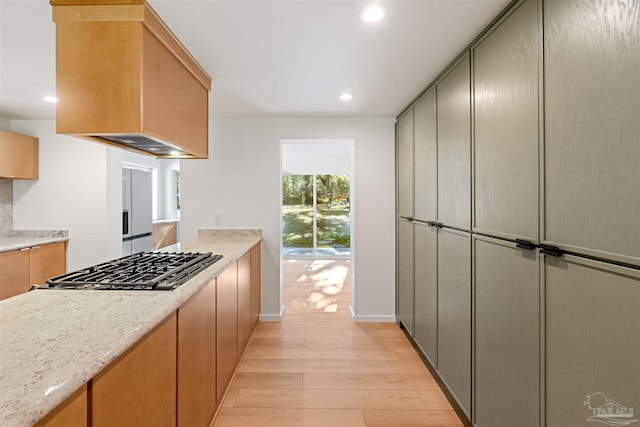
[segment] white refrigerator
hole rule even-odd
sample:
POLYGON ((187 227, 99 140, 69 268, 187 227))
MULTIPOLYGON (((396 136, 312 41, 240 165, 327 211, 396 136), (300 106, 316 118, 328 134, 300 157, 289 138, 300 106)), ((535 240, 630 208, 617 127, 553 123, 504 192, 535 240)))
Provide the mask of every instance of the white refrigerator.
POLYGON ((123 238, 122 255, 124 256, 143 251, 150 251, 153 249, 152 228, 152 181, 151 172, 142 170, 127 168, 122 168, 122 195, 123 193, 122 230, 123 238))

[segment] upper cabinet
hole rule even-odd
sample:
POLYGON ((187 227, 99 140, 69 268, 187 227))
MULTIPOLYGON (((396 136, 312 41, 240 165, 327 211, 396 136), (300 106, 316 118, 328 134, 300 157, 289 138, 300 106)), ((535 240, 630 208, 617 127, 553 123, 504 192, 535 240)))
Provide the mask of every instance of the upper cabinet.
POLYGON ((524 238, 538 242, 539 208, 539 181, 538 177, 539 163, 538 113, 539 85, 539 44, 538 3, 534 0, 529 0, 519 5, 476 46, 472 49, 474 93, 474 212, 474 230, 508 238, 524 238))
POLYGON ((58 103, 56 113, 57 132, 94 140, 160 158, 208 158, 208 96, 212 80, 150 6, 143 0, 121 0, 117 2, 107 2, 99 0, 50 0, 56 25, 56 70, 58 103))
POLYGON ((437 219, 437 135, 436 112, 436 89, 431 89, 414 107, 415 134, 414 153, 414 190, 415 198, 414 202, 415 218, 424 221, 429 220, 433 221, 437 219))
POLYGON ((437 85, 437 169, 438 173, 437 186, 437 201, 438 221, 450 226, 469 230, 471 226, 471 131, 470 123, 471 115, 470 68, 469 56, 465 55, 448 73, 437 85))
POLYGON ((414 210, 413 201, 413 193, 414 141, 414 111, 412 107, 397 121, 397 208, 399 216, 409 217, 413 217, 414 210))
POLYGON ((640 4, 632 0, 589 2, 578 0, 546 0, 544 4, 544 100, 545 118, 544 177, 544 240, 574 252, 587 252, 599 257, 637 264, 640 260, 640 93, 640 4))
POLYGON ((33 137, 6 131, 0 130, 0 179, 4 178, 9 179, 38 179, 38 160, 39 156, 38 147, 38 139, 33 137))

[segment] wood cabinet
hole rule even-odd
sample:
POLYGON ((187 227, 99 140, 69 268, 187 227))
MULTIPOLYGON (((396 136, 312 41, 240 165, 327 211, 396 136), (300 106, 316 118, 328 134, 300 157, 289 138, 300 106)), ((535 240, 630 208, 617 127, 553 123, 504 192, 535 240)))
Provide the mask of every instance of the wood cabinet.
POLYGON ((30 289, 29 258, 29 254, 28 250, 14 250, 12 251, 0 252, 0 299, 4 299, 26 292, 30 289))
POLYGON ((37 423, 34 427, 86 427, 88 424, 88 399, 87 386, 85 383, 79 390, 68 398, 44 418, 37 423))
POLYGON ((437 131, 436 108, 436 91, 434 87, 414 106, 414 133, 415 137, 414 150, 414 215, 416 219, 427 221, 435 221, 437 217, 437 131))
POLYGON ((438 366, 437 370, 456 398, 467 415, 471 415, 471 239, 469 233, 447 229, 441 229, 438 233, 438 322, 438 366))
POLYGON ((534 250, 518 249, 514 243, 475 235, 473 241, 475 306, 474 327, 474 424, 479 427, 521 426, 536 427, 540 426, 540 342, 541 330, 540 315, 539 254, 534 250))
POLYGON ((176 426, 176 346, 177 342, 176 315, 174 314, 94 378, 91 383, 91 423, 92 427, 137 426, 176 426))
POLYGON ((56 31, 56 89, 59 100, 56 107, 56 120, 57 132, 93 139, 108 144, 114 144, 113 140, 104 139, 114 137, 121 139, 119 147, 132 150, 141 149, 140 153, 160 157, 177 157, 170 152, 178 148, 181 152, 180 157, 208 158, 208 94, 212 80, 145 0, 123 0, 109 4, 93 0, 51 0, 56 31), (143 142, 142 146, 125 141, 143 142))
POLYGON ((640 30, 637 1, 622 1, 586 2, 579 0, 546 0, 544 4, 544 98, 545 119, 544 166, 544 241, 573 251, 640 265, 640 119, 640 30))
POLYGON ((251 250, 251 293, 252 329, 254 329, 258 323, 261 310, 261 244, 257 243, 251 250))
POLYGON ((34 284, 42 284, 49 278, 66 273, 66 242, 60 242, 49 244, 10 251, 0 252, 0 299, 5 299, 29 291, 34 284))
POLYGON ((154 250, 166 247, 177 243, 177 229, 178 221, 169 222, 153 223, 153 248, 154 250))
POLYGON ((437 199, 438 221, 450 226, 470 230, 471 224, 471 119, 470 67, 469 56, 465 55, 448 73, 437 85, 437 133, 438 143, 437 150, 438 184, 437 199))
POLYGON ((30 263, 29 273, 30 280, 30 284, 44 284, 49 278, 64 274, 66 271, 66 242, 57 242, 55 243, 32 247, 29 249, 30 263))
POLYGON ((0 130, 0 178, 17 179, 38 179, 39 161, 39 147, 37 138, 7 131, 0 130))
POLYGON ((253 330, 251 302, 252 304, 251 281, 251 252, 248 252, 237 261, 237 290, 238 306, 237 310, 238 314, 238 360, 241 358, 248 343, 253 330))
POLYGON ((216 407, 216 286, 215 279, 206 286, 178 309, 178 337, 177 402, 177 427, 207 426, 214 414, 216 407))
POLYGON ((414 212, 413 203, 413 180, 414 146, 414 112, 411 108, 397 121, 397 211, 398 215, 406 217, 412 217, 414 212))
POLYGON ((472 50, 474 93, 474 230, 510 238, 522 238, 537 242, 539 221, 539 154, 539 114, 539 38, 538 5, 536 0, 528 0, 517 6, 505 20, 500 23, 472 50))
POLYGON ((397 264, 398 268, 397 275, 397 318, 412 337, 414 334, 414 251, 413 232, 414 228, 413 222, 402 219, 397 220, 398 243, 397 250, 397 264))
POLYGON ((216 341, 217 355, 216 362, 217 402, 220 402, 235 370, 238 360, 238 294, 237 290, 238 278, 238 270, 236 262, 225 269, 216 279, 216 341))
POLYGON ((640 311, 637 306, 640 299, 640 270, 632 269, 578 257, 564 255, 561 259, 542 255, 544 273, 546 329, 545 350, 545 403, 547 427, 582 426, 599 419, 589 419, 606 400, 610 399, 634 412, 633 417, 618 417, 616 421, 630 421, 638 418, 636 406, 640 399, 640 365, 637 358, 640 353, 640 311))

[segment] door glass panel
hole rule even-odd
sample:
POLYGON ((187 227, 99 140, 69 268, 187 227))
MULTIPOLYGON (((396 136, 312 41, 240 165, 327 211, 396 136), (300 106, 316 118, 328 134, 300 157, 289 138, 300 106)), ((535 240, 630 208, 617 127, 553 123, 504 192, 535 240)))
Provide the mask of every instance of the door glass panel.
POLYGON ((348 255, 350 251, 350 181, 348 175, 316 175, 316 210, 317 232, 317 255, 348 255))
POLYGON ((314 202, 313 175, 288 175, 283 176, 282 187, 282 213, 283 229, 282 233, 283 245, 283 253, 285 256, 289 254, 302 255, 313 255, 314 243, 314 202))
POLYGON ((285 175, 282 182, 282 197, 283 255, 287 257, 310 256, 351 256, 350 227, 350 175, 285 175))

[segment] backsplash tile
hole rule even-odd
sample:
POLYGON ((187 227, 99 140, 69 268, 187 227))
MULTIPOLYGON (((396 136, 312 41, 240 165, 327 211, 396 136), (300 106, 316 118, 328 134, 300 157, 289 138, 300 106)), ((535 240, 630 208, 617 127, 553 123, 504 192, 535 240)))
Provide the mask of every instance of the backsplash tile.
POLYGON ((13 180, 0 180, 0 237, 8 236, 13 229, 13 180))

